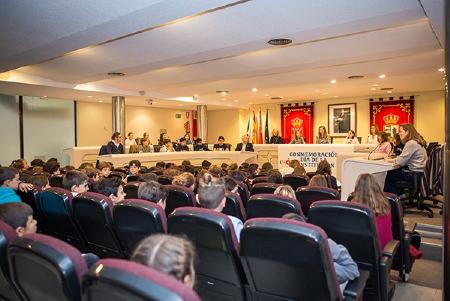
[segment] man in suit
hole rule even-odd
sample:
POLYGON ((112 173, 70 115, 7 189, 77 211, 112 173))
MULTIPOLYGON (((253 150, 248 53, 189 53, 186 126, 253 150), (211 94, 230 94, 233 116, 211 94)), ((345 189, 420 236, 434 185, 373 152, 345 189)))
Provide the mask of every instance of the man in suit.
POLYGON ((251 143, 249 143, 249 137, 248 135, 244 135, 243 137, 242 135, 242 143, 238 143, 236 148, 235 151, 245 151, 252 152, 254 151, 253 144, 251 143))
POLYGON ((182 137, 181 139, 180 137, 179 143, 177 145, 176 150, 177 152, 184 151, 190 151, 188 145, 187 147, 187 142, 186 138, 182 137))
POLYGON ((119 132, 115 132, 112 136, 111 139, 106 146, 106 153, 109 154, 123 154, 124 152, 124 147, 121 142, 122 142, 122 136, 119 132))

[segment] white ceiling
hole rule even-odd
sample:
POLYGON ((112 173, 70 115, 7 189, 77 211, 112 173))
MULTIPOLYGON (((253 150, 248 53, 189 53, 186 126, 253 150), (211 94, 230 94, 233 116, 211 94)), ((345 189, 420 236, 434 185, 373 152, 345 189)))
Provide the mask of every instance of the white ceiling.
POLYGON ((252 104, 325 99, 334 97, 369 96, 387 92, 369 89, 378 84, 376 89, 390 87, 395 93, 428 91, 444 89, 443 73, 437 71, 444 63, 444 43, 443 0, 316 0, 190 1, 182 0, 154 1, 132 1, 124 6, 122 1, 66 1, 59 3, 47 0, 23 4, 19 1, 10 1, 0 9, 0 45, 7 45, 0 49, 0 71, 10 71, 0 75, 0 93, 19 94, 91 101, 108 101, 112 95, 125 95, 130 105, 145 105, 148 98, 154 99, 155 106, 168 107, 181 105, 188 110, 199 104, 207 104, 210 109, 245 108, 252 104), (270 46, 266 41, 278 37, 293 39, 293 43, 286 46, 270 46), (126 76, 111 78, 107 72, 124 72, 126 76), (363 75, 364 79, 348 80, 349 75, 363 75), (226 96, 217 94, 218 89, 230 91, 226 96), (271 100, 272 96, 283 96, 283 100, 271 100), (386 78, 378 79, 379 74, 386 74, 386 78), (338 80, 334 85, 329 82, 333 79, 338 80), (192 96, 197 94, 198 98, 193 101, 192 96))

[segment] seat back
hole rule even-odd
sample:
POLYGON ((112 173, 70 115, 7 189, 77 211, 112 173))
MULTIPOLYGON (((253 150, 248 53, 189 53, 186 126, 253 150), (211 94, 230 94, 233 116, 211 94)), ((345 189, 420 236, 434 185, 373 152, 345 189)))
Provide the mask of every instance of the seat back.
POLYGON ((252 195, 247 205, 247 218, 249 219, 259 217, 281 217, 285 214, 290 213, 295 213, 301 215, 303 215, 300 203, 295 199, 279 195, 269 194, 255 194, 257 195, 252 195))
POLYGON ((283 182, 286 186, 287 185, 291 186, 294 191, 298 189, 299 187, 306 186, 308 185, 309 179, 307 176, 297 175, 292 174, 288 174, 283 176, 283 182))
POLYGON ((60 175, 54 175, 49 178, 49 184, 51 187, 64 188, 63 181, 63 177, 60 175))
POLYGON ((339 192, 333 189, 324 187, 306 186, 308 187, 299 187, 296 191, 296 198, 300 203, 304 214, 308 217, 308 212, 309 208, 314 201, 325 200, 339 200, 340 196, 339 197, 339 192))
POLYGON ((49 225, 47 220, 43 217, 43 215, 39 206, 39 203, 40 191, 35 188, 31 190, 26 192, 25 192, 18 190, 17 193, 20 197, 22 201, 23 202, 29 205, 33 210, 33 217, 37 220, 37 224, 38 232, 51 235, 53 233, 49 225))
POLYGON ((260 183, 268 183, 268 181, 269 177, 265 175, 260 175, 256 177, 252 180, 252 185, 260 183))
POLYGON ((164 175, 159 175, 158 178, 158 182, 163 185, 171 185, 172 183, 173 177, 164 175))
POLYGON ((258 184, 254 184, 251 189, 251 195, 260 194, 273 194, 274 192, 281 184, 269 183, 256 183, 258 184))
POLYGON ((358 265, 359 269, 370 271, 370 277, 366 285, 366 293, 372 295, 380 295, 380 272, 379 263, 381 255, 374 213, 369 207, 356 203, 337 201, 320 201, 314 203, 310 208, 308 218, 308 222, 321 227, 336 243, 341 244, 347 248, 353 259, 358 265))
POLYGON ((194 291, 176 279, 163 273, 138 263, 119 259, 104 259, 97 262, 88 272, 83 280, 84 301, 120 301, 124 300, 143 301, 200 301, 200 299, 194 291))
POLYGON ((135 175, 129 175, 127 178, 127 183, 135 182, 139 182, 139 178, 140 180, 139 176, 135 175))
POLYGON ((8 249, 8 258, 10 266, 12 280, 28 301, 48 300, 50 301, 71 300, 81 300, 80 280, 87 270, 87 266, 80 252, 72 246, 56 238, 41 234, 29 234, 11 243, 8 249))
POLYGON ((49 226, 51 230, 51 235, 63 240, 84 252, 86 249, 86 244, 73 217, 72 204, 72 193, 62 188, 53 187, 39 193, 39 207, 41 210, 43 219, 49 226))
POLYGON ((240 196, 244 206, 244 208, 246 208, 247 202, 250 197, 250 193, 248 189, 248 186, 243 182, 238 182, 238 193, 240 196))
POLYGON ((123 253, 113 228, 113 218, 112 211, 114 206, 112 201, 107 197, 102 194, 87 192, 77 195, 73 200, 73 211, 74 217, 86 241, 88 250, 102 258, 106 257, 121 258, 125 257, 123 253))
POLYGON ((128 199, 114 206, 113 213, 113 220, 114 230, 127 258, 130 257, 135 248, 141 240, 150 235, 157 233, 163 233, 167 232, 167 225, 165 211, 159 206, 149 201, 137 199, 128 199))
POLYGON ((226 192, 226 203, 224 208, 222 211, 224 214, 233 216, 239 219, 243 222, 245 222, 246 218, 246 212, 239 194, 230 192, 226 192))
POLYGON ((20 293, 13 284, 11 280, 7 257, 7 249, 10 243, 14 242, 17 238, 17 234, 11 226, 0 220, 0 267, 1 271, 0 276, 0 299, 11 300, 15 301, 17 300, 21 300, 21 295, 20 293))
POLYGON ((244 286, 246 281, 238 255, 238 246, 239 246, 231 220, 224 214, 207 209, 190 207, 182 207, 175 210, 168 218, 168 231, 172 234, 183 234, 195 244, 198 260, 196 268, 197 280, 197 290, 200 296, 206 300, 244 300, 244 286))
POLYGON ((240 254, 242 259, 242 263, 248 279, 253 300, 343 300, 340 292, 325 232, 318 227, 302 222, 276 218, 257 218, 247 221, 241 234, 240 254))
POLYGON ((125 198, 128 199, 137 199, 138 197, 138 191, 140 182, 139 182, 133 181, 135 182, 130 182, 125 185, 123 189, 126 194, 125 198))
POLYGON ((171 213, 177 208, 182 207, 196 206, 196 199, 195 195, 192 190, 182 186, 174 185, 164 185, 168 193, 166 200, 166 206, 165 210, 167 217, 171 213))

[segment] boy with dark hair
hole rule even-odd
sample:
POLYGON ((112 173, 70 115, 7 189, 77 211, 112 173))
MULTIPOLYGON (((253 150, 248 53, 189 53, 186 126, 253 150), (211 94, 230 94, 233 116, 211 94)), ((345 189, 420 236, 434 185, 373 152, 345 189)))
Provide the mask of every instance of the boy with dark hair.
POLYGON ((57 161, 51 160, 50 160, 46 162, 43 167, 43 171, 47 173, 51 176, 60 174, 60 165, 57 161))
POLYGON ((165 163, 164 161, 160 161, 156 163, 155 167, 162 169, 165 169, 165 163))
POLYGON ((29 205, 25 203, 20 202, 18 203, 9 203, 0 205, 0 220, 11 226, 16 232, 19 237, 21 237, 26 234, 31 234, 36 233, 37 227, 37 221, 33 217, 33 210, 29 205))
POLYGON ((19 179, 19 174, 18 170, 13 168, 7 167, 0 167, 0 204, 15 202, 21 202, 20 197, 14 191, 19 189, 20 180, 19 179))
POLYGON ((43 167, 45 163, 42 159, 35 159, 30 162, 31 167, 33 167, 38 166, 43 167))
POLYGON ((176 148, 177 153, 178 152, 183 151, 189 151, 189 147, 187 146, 187 142, 186 138, 182 137, 183 138, 180 138, 179 142, 176 148))
POLYGON ((148 182, 143 182, 139 185, 138 192, 138 198, 141 199, 145 200, 150 201, 159 205, 165 210, 166 204, 167 192, 164 187, 164 186, 159 183, 155 181, 150 181, 148 182))
POLYGON ((139 173, 141 166, 141 162, 138 160, 131 160, 129 163, 129 175, 132 176, 137 176, 139 173))
POLYGON ((224 178, 223 176, 225 187, 225 188, 227 192, 238 193, 238 185, 235 179, 234 179, 230 176, 225 176, 224 178))
POLYGON ((83 173, 79 171, 75 170, 72 170, 67 172, 64 176, 63 180, 63 184, 65 189, 71 191, 72 195, 75 196, 80 193, 81 193, 85 192, 89 190, 88 183, 88 177, 83 173))
POLYGON ((41 190, 45 190, 49 188, 50 188, 48 177, 44 174, 37 174, 30 177, 29 182, 30 183, 37 187, 37 189, 41 190))
POLYGON ((97 167, 99 171, 100 174, 98 175, 101 177, 109 177, 109 176, 111 173, 112 166, 109 162, 103 161, 99 163, 97 167))
POLYGON ((117 177, 112 177, 110 178, 101 178, 97 183, 97 192, 106 196, 110 198, 114 204, 116 204, 124 200, 126 195, 124 192, 123 187, 123 183, 121 179, 117 177))

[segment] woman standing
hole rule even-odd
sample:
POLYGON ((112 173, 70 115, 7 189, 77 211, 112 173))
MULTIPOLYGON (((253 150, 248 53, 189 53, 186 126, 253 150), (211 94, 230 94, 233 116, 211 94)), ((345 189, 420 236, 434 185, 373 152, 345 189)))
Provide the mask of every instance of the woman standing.
POLYGON ((295 131, 293 140, 289 143, 292 144, 305 144, 305 141, 300 132, 301 131, 295 131))
POLYGON ((316 136, 316 144, 331 144, 331 140, 330 136, 328 136, 326 129, 324 126, 319 126, 318 131, 318 136, 316 136))
POLYGON ((370 128, 370 132, 367 138, 367 144, 378 144, 379 141, 378 141, 380 134, 379 136, 379 131, 377 125, 372 125, 370 128))
POLYGON ((348 134, 344 141, 344 144, 359 144, 359 142, 354 131, 349 129, 348 134))

